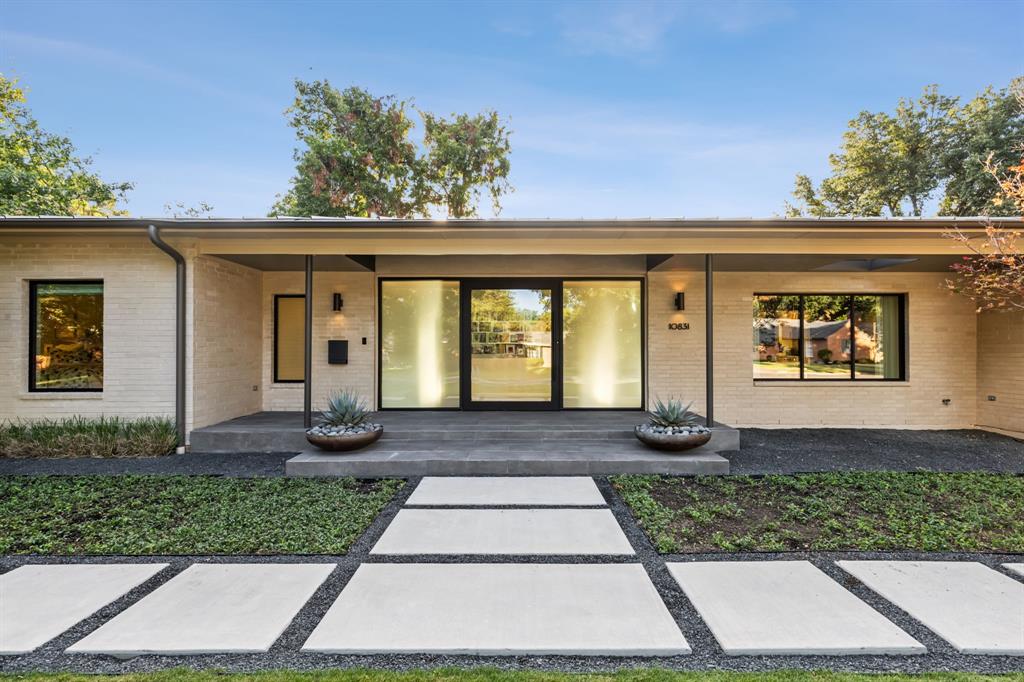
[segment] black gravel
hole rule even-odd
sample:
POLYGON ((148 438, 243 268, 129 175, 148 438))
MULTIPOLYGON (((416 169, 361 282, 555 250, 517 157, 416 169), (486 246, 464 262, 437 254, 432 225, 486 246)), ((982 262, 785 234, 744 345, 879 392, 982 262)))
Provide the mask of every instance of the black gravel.
MULTIPOLYGON (((797 473, 831 471, 983 471, 1024 473, 1024 441, 981 430, 800 429, 741 429, 741 450, 721 453, 730 460, 732 474, 797 473)), ((271 477, 284 475, 284 463, 297 453, 242 453, 178 454, 152 458, 0 458, 0 475, 106 475, 129 474, 179 475, 220 475, 228 477, 271 477)))
POLYGON ((979 430, 812 429, 745 429, 741 430, 740 450, 720 453, 730 461, 731 474, 761 474, 842 471, 984 471, 1014 473, 1024 473, 1024 442, 1007 436, 979 430))
POLYGON ((772 553, 659 555, 606 479, 598 479, 598 485, 637 553, 636 557, 556 556, 370 557, 368 553, 419 481, 414 479, 401 490, 345 556, 95 557, 0 557, 0 573, 28 563, 92 563, 102 561, 160 561, 172 564, 151 580, 29 655, 0 658, 0 671, 74 671, 86 673, 130 673, 180 668, 242 672, 277 669, 308 670, 354 667, 394 670, 425 668, 490 666, 502 669, 552 670, 571 672, 602 671, 646 667, 692 670, 762 671, 787 669, 883 672, 970 671, 984 673, 1002 673, 1024 671, 1024 660, 1012 657, 964 655, 836 567, 833 562, 845 558, 916 559, 948 559, 977 561, 1011 576, 999 564, 1022 561, 1022 555, 890 553, 772 553), (354 656, 302 653, 300 647, 362 562, 395 561, 443 561, 565 563, 621 562, 642 563, 693 650, 692 655, 669 657, 519 656, 488 657, 425 655, 388 655, 354 656), (755 559, 810 560, 928 647, 928 654, 913 656, 726 656, 668 572, 665 561, 746 560, 755 559), (337 563, 337 567, 267 654, 180 656, 142 656, 127 660, 104 656, 63 654, 63 650, 195 562, 300 562, 337 563))

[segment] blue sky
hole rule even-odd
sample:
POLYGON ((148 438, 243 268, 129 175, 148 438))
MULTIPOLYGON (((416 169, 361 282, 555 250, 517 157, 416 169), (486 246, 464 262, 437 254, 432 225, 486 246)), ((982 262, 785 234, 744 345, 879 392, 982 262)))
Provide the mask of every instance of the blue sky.
POLYGON ((106 179, 136 182, 127 207, 134 215, 163 215, 166 202, 211 203, 219 216, 264 215, 292 174, 295 139, 281 112, 292 100, 293 78, 328 79, 337 86, 359 85, 377 94, 396 94, 437 113, 495 109, 510 120, 513 150, 511 179, 517 191, 504 201, 504 217, 769 216, 781 212, 797 171, 820 179, 849 119, 862 109, 891 109, 899 96, 916 96, 924 85, 938 82, 945 93, 970 97, 989 83, 1003 86, 1024 70, 1020 44, 1024 2, 718 2, 454 3, 32 2, 0 1, 0 70, 28 87, 30 105, 46 129, 69 135, 106 179))

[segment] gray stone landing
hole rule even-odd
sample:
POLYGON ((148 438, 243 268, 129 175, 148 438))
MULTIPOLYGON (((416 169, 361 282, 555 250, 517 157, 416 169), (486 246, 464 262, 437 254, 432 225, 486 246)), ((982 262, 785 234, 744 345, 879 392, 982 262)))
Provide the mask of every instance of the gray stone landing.
POLYGON ((650 473, 688 475, 729 473, 729 462, 718 453, 739 449, 739 431, 719 424, 709 444, 676 456, 647 449, 633 435, 633 427, 647 419, 644 411, 385 411, 373 417, 386 428, 383 437, 374 445, 350 454, 322 452, 305 442, 301 413, 285 412, 258 413, 195 430, 191 437, 191 452, 294 452, 298 455, 287 462, 286 473, 292 476, 347 476, 370 477, 434 475, 608 475, 622 473, 650 473))
POLYGON ((450 441, 428 445, 387 440, 387 433, 375 446, 351 453, 329 453, 309 448, 286 462, 286 474, 290 476, 342 476, 375 477, 425 475, 435 476, 456 475, 532 475, 541 476, 608 475, 631 473, 683 475, 729 474, 729 461, 720 455, 719 451, 739 449, 739 432, 733 429, 717 429, 708 445, 680 454, 665 454, 648 449, 635 440, 552 440, 493 442, 467 441, 450 441))

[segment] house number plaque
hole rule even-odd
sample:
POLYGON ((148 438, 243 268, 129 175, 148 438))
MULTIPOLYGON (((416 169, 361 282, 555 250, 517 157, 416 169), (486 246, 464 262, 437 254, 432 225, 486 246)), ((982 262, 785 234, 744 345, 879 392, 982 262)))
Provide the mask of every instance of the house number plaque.
POLYGON ((690 329, 690 324, 686 322, 672 322, 668 324, 668 329, 673 331, 688 330, 690 329))

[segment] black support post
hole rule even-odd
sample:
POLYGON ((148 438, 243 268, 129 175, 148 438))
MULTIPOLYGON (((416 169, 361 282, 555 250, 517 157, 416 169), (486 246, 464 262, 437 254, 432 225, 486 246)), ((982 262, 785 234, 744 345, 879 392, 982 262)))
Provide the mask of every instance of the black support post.
POLYGON ((714 329, 713 323, 714 319, 714 289, 713 285, 714 265, 714 259, 713 254, 705 254, 705 306, 706 330, 706 424, 709 428, 713 426, 714 422, 714 329))
POLYGON ((311 372, 312 362, 312 329, 313 307, 313 267, 314 259, 313 255, 306 255, 305 260, 305 281, 304 350, 304 427, 308 429, 312 426, 311 386, 312 380, 311 372))

